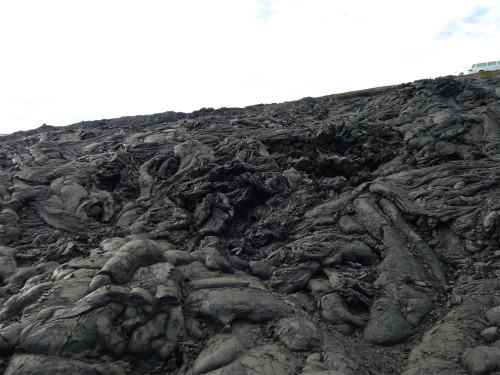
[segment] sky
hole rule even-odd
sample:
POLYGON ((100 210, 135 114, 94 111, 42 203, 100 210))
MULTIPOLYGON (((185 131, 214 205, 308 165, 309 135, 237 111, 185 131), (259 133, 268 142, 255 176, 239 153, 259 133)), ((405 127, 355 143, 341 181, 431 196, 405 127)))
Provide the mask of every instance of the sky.
POLYGON ((500 60, 500 1, 496 0, 378 0, 97 0, 0 0, 0 134, 40 127, 43 123, 60 126, 82 121, 170 111, 190 112, 205 107, 242 107, 255 104, 280 102, 406 82, 462 72, 472 63, 500 60))

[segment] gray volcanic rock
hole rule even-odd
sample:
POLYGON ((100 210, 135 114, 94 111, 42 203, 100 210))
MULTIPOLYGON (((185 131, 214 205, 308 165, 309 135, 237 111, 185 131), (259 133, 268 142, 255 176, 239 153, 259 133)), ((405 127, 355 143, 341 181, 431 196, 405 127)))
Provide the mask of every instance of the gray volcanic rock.
POLYGON ((285 303, 281 301, 268 291, 250 288, 237 288, 229 286, 225 288, 198 289, 191 293, 186 301, 187 305, 191 311, 200 316, 207 316, 216 321, 226 324, 237 318, 246 320, 259 322, 292 315, 292 308, 285 303))
POLYGON ((282 342, 292 351, 312 351, 320 346, 320 334, 318 328, 312 321, 302 318, 292 317, 294 318, 286 318, 282 319, 277 323, 276 332, 282 342))
POLYGON ((93 375, 124 375, 128 372, 127 367, 123 367, 119 364, 111 362, 93 363, 89 361, 74 360, 40 355, 24 354, 17 354, 12 357, 4 374, 9 375, 34 375, 57 374, 70 374, 93 375))
POLYGON ((174 112, 79 123, 65 127, 42 126, 38 129, 0 137, 0 370, 9 375, 84 374, 175 374, 180 375, 253 374, 338 375, 497 374, 500 370, 500 271, 500 72, 424 80, 407 84, 283 103, 236 108, 204 109, 188 114, 174 112))

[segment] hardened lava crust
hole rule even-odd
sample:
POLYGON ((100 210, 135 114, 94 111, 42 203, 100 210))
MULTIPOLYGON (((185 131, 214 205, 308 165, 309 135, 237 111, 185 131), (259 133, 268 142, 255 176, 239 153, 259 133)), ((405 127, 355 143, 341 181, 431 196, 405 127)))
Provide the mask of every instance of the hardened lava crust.
POLYGON ((169 374, 186 375, 461 375, 500 374, 500 72, 452 76, 297 101, 237 108, 203 109, 189 114, 173 112, 78 123, 64 127, 48 126, 0 137, 0 370, 6 375, 78 374, 83 375, 169 374))

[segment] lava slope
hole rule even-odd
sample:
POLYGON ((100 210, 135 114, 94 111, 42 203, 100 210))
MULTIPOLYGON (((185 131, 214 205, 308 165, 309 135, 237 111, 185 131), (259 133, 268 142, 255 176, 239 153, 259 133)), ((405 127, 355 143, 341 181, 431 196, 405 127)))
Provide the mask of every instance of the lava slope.
POLYGON ((500 374, 500 72, 422 80, 406 84, 283 103, 234 108, 204 109, 188 114, 173 112, 78 123, 64 127, 43 126, 34 130, 0 137, 0 369, 7 375, 79 374, 84 375, 161 374, 214 375, 246 374, 273 375, 500 374))

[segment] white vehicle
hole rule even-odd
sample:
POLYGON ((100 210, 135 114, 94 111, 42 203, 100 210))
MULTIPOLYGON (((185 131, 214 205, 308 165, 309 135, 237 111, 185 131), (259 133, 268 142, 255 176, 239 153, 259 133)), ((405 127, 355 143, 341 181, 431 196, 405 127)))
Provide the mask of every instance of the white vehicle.
POLYGON ((477 73, 481 71, 489 71, 496 70, 500 69, 500 61, 492 61, 490 62, 486 62, 482 63, 474 64, 472 66, 468 71, 468 73, 477 73))

